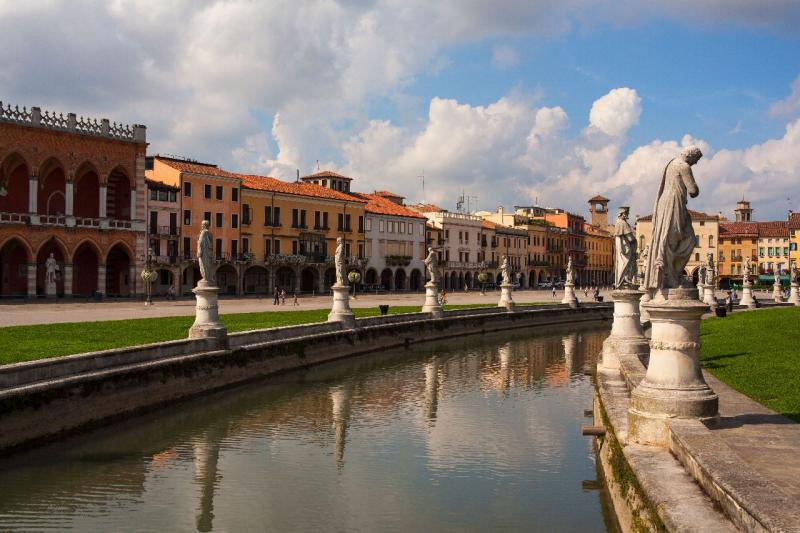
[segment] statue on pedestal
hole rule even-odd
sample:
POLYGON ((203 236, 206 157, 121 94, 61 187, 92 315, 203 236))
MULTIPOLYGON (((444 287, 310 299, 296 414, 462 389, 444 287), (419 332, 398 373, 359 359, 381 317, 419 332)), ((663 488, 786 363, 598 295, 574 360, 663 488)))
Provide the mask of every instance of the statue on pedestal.
POLYGON ((714 260, 714 254, 710 252, 707 254, 706 269, 706 284, 711 285, 715 285, 716 281, 716 268, 714 260))
POLYGON ((436 285, 440 285, 440 275, 438 267, 438 256, 432 247, 428 247, 428 254, 424 262, 426 267, 429 280, 436 285))
POLYGON ((59 267, 53 253, 51 252, 45 263, 45 294, 49 296, 55 296, 57 292, 57 287, 56 283, 59 267))
POLYGON ((614 228, 615 246, 615 262, 614 260, 615 273, 614 286, 618 289, 634 287, 637 275, 636 269, 637 249, 637 243, 634 231, 628 222, 629 207, 623 206, 618 208, 617 220, 614 228))
POLYGON ((503 259, 500 268, 502 276, 502 284, 507 285, 512 285, 511 276, 511 270, 509 264, 508 257, 503 255, 503 259))
POLYGON ((669 162, 665 167, 653 210, 653 232, 645 275, 645 287, 655 289, 677 288, 687 284, 684 275, 684 270, 695 247, 696 239, 687 205, 687 194, 693 198, 699 196, 699 189, 695 181, 691 168, 703 155, 697 146, 689 146, 682 151, 679 156, 669 162))
POLYGON ((705 264, 704 264, 699 268, 698 275, 698 284, 701 285, 705 285, 707 282, 707 277, 708 273, 707 268, 705 264))
POLYGON ((205 220, 201 223, 202 228, 197 240, 197 255, 198 263, 202 280, 208 285, 213 285, 215 281, 213 274, 213 267, 212 263, 213 253, 213 242, 211 234, 208 228, 210 224, 209 220, 205 220))
POLYGON ((781 285, 781 270, 776 268, 773 275, 774 279, 774 284, 777 285, 781 285))
POLYGON ((565 284, 574 285, 574 273, 572 257, 570 256, 566 267, 565 284))
POLYGON ((344 240, 342 237, 337 237, 337 242, 334 259, 335 261, 336 283, 337 286, 348 286, 345 270, 346 268, 346 264, 344 240))
POLYGON ((748 284, 750 283, 749 279, 751 274, 752 267, 751 266, 751 260, 750 256, 745 256, 743 259, 742 269, 743 277, 743 283, 748 284))
POLYGON ((790 283, 796 284, 800 282, 800 280, 798 277, 798 271, 796 266, 795 263, 791 263, 790 270, 790 283))

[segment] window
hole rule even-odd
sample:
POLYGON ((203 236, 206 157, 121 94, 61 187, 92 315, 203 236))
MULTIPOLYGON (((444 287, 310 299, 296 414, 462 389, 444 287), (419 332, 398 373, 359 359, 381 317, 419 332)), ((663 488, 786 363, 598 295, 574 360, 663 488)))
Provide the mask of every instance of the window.
MULTIPOLYGON (((346 213, 345 218, 345 231, 349 232, 352 231, 351 226, 351 215, 346 213)), ((349 245, 346 245, 346 249, 349 249, 349 245)), ((349 257, 349 252, 348 255, 349 257)))
POLYGON ((297 255, 298 253, 298 241, 294 240, 292 242, 292 253, 293 255, 297 255))
POLYGON ((300 213, 300 228, 304 228, 303 229, 307 228, 306 221, 306 210, 301 208, 300 213))
POLYGON ((343 231, 344 229, 344 216, 342 213, 338 213, 337 216, 337 231, 343 231))
POLYGON ((204 215, 203 220, 209 222, 210 225, 212 220, 211 216, 211 212, 204 212, 204 215))
POLYGON ((192 190, 192 186, 191 182, 184 182, 183 185, 183 193, 184 197, 191 197, 192 190))
POLYGON ((218 185, 217 187, 216 185, 216 200, 223 200, 223 187, 218 185))
POLYGON ((368 232, 372 230, 372 219, 368 217, 367 217, 365 221, 365 230, 368 232))
POLYGON ((325 230, 329 229, 329 216, 328 212, 323 212, 323 222, 322 226, 325 230))
POLYGON ((150 189, 150 200, 154 200, 154 201, 158 199, 158 191, 154 189, 150 189))
POLYGON ((265 239, 265 256, 267 256, 271 255, 271 247, 272 241, 271 239, 267 239, 266 241, 265 239))
POLYGON ((695 247, 700 247, 700 236, 696 235, 695 236, 695 247))
POLYGON ((409 235, 413 235, 413 223, 409 222, 407 225, 408 229, 408 233, 409 235))
POLYGON ((235 187, 231 189, 231 200, 234 202, 238 202, 238 199, 239 189, 235 187))
POLYGON ((191 246, 191 239, 188 237, 184 237, 183 240, 183 252, 184 258, 191 258, 192 247, 191 246))
POLYGON ((215 239, 215 256, 218 260, 222 258, 222 239, 215 239))
POLYGON ((215 218, 215 227, 220 228, 224 227, 223 226, 223 213, 216 213, 215 218))
POLYGON ((365 256, 365 245, 363 242, 359 242, 361 243, 358 243, 358 257, 360 258, 364 258, 365 256))
POLYGON ((298 226, 298 218, 299 213, 298 209, 292 209, 292 220, 291 227, 293 228, 297 228, 298 226))
POLYGON ((273 210, 273 226, 281 226, 280 218, 280 207, 274 207, 273 210))
POLYGON ((272 225, 272 208, 269 206, 265 206, 264 211, 264 226, 268 226, 272 225))
POLYGON ((360 233, 364 233, 364 218, 363 216, 359 216, 358 219, 358 232, 360 233))
POLYGON ((699 253, 695 253, 695 261, 699 261, 700 259, 700 255, 699 253))
POLYGON ((231 227, 234 228, 238 228, 238 214, 235 214, 235 213, 231 215, 231 227))
POLYGON ((176 201, 177 203, 177 192, 173 190, 171 191, 169 191, 169 202, 175 203, 176 201))
POLYGON ((384 232, 384 220, 380 219, 379 222, 379 232, 384 232))
POLYGON ((404 233, 406 232, 405 223, 406 222, 398 222, 398 232, 400 233, 404 233))
POLYGON ((709 235, 708 238, 708 246, 710 247, 714 247, 714 239, 713 235, 709 235))
POLYGON ((393 221, 388 221, 388 232, 391 233, 395 233, 395 222, 393 221))
POLYGON ((238 241, 234 239, 235 240, 231 240, 231 255, 234 260, 238 255, 238 241))
POLYGON ((321 229, 321 212, 319 211, 315 211, 314 214, 314 229, 318 230, 321 229))
POLYGON ((760 247, 759 250, 759 255, 760 257, 764 257, 764 247, 760 247))
POLYGON ((212 189, 210 184, 205 184, 204 187, 204 198, 209 199, 211 199, 211 189, 212 189))
POLYGON ((273 252, 276 256, 281 254, 281 250, 280 241, 279 239, 275 239, 273 242, 273 252))
POLYGON ((425 229, 425 224, 422 224, 422 222, 419 226, 419 236, 424 236, 425 229))
POLYGON ((251 212, 250 205, 248 204, 243 204, 242 207, 242 224, 247 225, 251 224, 251 212))

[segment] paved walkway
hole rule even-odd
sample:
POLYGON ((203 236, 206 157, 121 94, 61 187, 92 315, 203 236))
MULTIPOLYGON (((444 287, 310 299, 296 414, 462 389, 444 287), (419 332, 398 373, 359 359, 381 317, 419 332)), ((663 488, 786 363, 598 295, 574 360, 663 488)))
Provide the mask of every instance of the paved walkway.
MULTIPOLYGON (((44 300, 35 302, 11 301, 0 303, 0 326, 79 322, 174 316, 189 316, 195 314, 195 300, 183 298, 173 302, 157 298, 153 306, 145 307, 141 301, 71 302, 49 302, 44 300)), ((274 306, 271 298, 221 298, 219 302, 221 314, 256 312, 277 312, 295 310, 326 309, 331 306, 331 296, 304 296, 299 298, 297 306, 292 306, 292 297, 288 297, 284 306, 274 306)), ((375 307, 381 304, 396 306, 423 305, 424 293, 385 293, 381 294, 361 294, 351 301, 351 308, 375 307)), ((448 304, 495 304, 499 299, 499 291, 488 291, 484 296, 478 291, 447 293, 448 304)), ((555 300, 549 291, 526 290, 514 292, 514 300, 519 303, 547 302, 552 303, 560 302, 564 291, 558 291, 555 300)), ((585 299, 582 291, 577 295, 581 301, 585 299)))

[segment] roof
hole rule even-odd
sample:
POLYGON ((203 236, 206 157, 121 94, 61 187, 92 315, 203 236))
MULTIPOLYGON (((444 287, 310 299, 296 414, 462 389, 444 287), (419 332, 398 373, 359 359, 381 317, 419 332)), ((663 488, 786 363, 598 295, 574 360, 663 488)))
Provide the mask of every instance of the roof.
POLYGON ((426 203, 420 203, 418 204, 413 204, 406 207, 422 213, 429 212, 441 212, 446 210, 434 204, 426 203))
POLYGON ((156 159, 173 168, 182 172, 207 175, 220 177, 233 178, 240 178, 241 176, 221 169, 214 165, 170 159, 170 158, 157 157, 156 159))
POLYGON ((606 198, 601 195, 597 195, 589 199, 589 202, 607 202, 611 201, 607 198, 606 198))
POLYGON ((384 197, 386 197, 405 198, 404 196, 399 194, 384 190, 376 190, 373 194, 384 197))
MULTIPOLYGON (((692 220, 695 221, 719 220, 719 215, 711 215, 707 213, 703 212, 696 211, 689 209, 688 211, 692 220)), ((652 214, 637 218, 638 221, 652 221, 652 214)))
POLYGON ((364 200, 368 203, 365 208, 366 212, 376 214, 415 218, 420 219, 427 219, 422 214, 406 207, 393 202, 382 196, 375 194, 356 193, 352 192, 349 195, 364 200))
POLYGON ((146 186, 150 189, 163 190, 176 191, 174 192, 180 191, 180 187, 171 185, 160 181, 147 178, 145 179, 146 186))
POLYGON ((790 213, 789 215, 788 226, 789 229, 800 229, 800 213, 790 213))
POLYGON ((482 219, 482 228, 487 229, 491 229, 500 232, 516 234, 521 235, 527 235, 527 231, 523 229, 502 225, 486 219, 482 219))
POLYGON ((243 179, 243 187, 250 189, 298 195, 310 197, 322 198, 359 203, 368 203, 366 201, 349 194, 340 192, 332 189, 311 183, 306 183, 286 182, 270 177, 251 175, 235 175, 243 179))
POLYGON ((767 222, 757 222, 759 237, 789 237, 789 231, 788 222, 784 221, 771 221, 767 222))
POLYGON ((329 170, 324 170, 326 171, 322 171, 308 175, 302 177, 302 179, 327 178, 335 178, 348 180, 352 180, 352 178, 343 175, 329 170))
POLYGON ((754 237, 758 236, 758 223, 754 222, 721 222, 719 228, 719 234, 720 238, 745 236, 754 237))
POLYGON ((482 227, 488 229, 495 229, 498 225, 498 224, 489 220, 483 218, 482 223, 482 227))

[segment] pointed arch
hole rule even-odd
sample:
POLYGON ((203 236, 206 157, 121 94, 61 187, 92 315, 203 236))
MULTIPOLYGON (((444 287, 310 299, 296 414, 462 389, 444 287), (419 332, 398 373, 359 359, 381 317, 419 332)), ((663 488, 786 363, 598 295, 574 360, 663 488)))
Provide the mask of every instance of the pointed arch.
POLYGON ((108 218, 119 220, 131 220, 131 215, 130 208, 132 189, 135 185, 124 166, 118 165, 109 174, 106 181, 107 185, 106 199, 107 213, 108 218))
POLYGON ((84 218, 99 218, 99 206, 100 174, 95 165, 90 160, 84 160, 77 168, 74 174, 73 181, 73 212, 74 216, 84 218))
POLYGON ((44 160, 39 167, 38 172, 37 213, 44 215, 64 215, 66 211, 65 196, 67 172, 66 167, 58 158, 51 156, 44 160))
POLYGON ((26 296, 28 291, 28 264, 32 262, 32 252, 29 243, 23 238, 13 234, 0 243, 0 296, 26 296))
POLYGON ((26 159, 17 151, 10 153, 4 157, 0 166, 0 212, 21 213, 29 213, 29 186, 30 166, 26 159))

